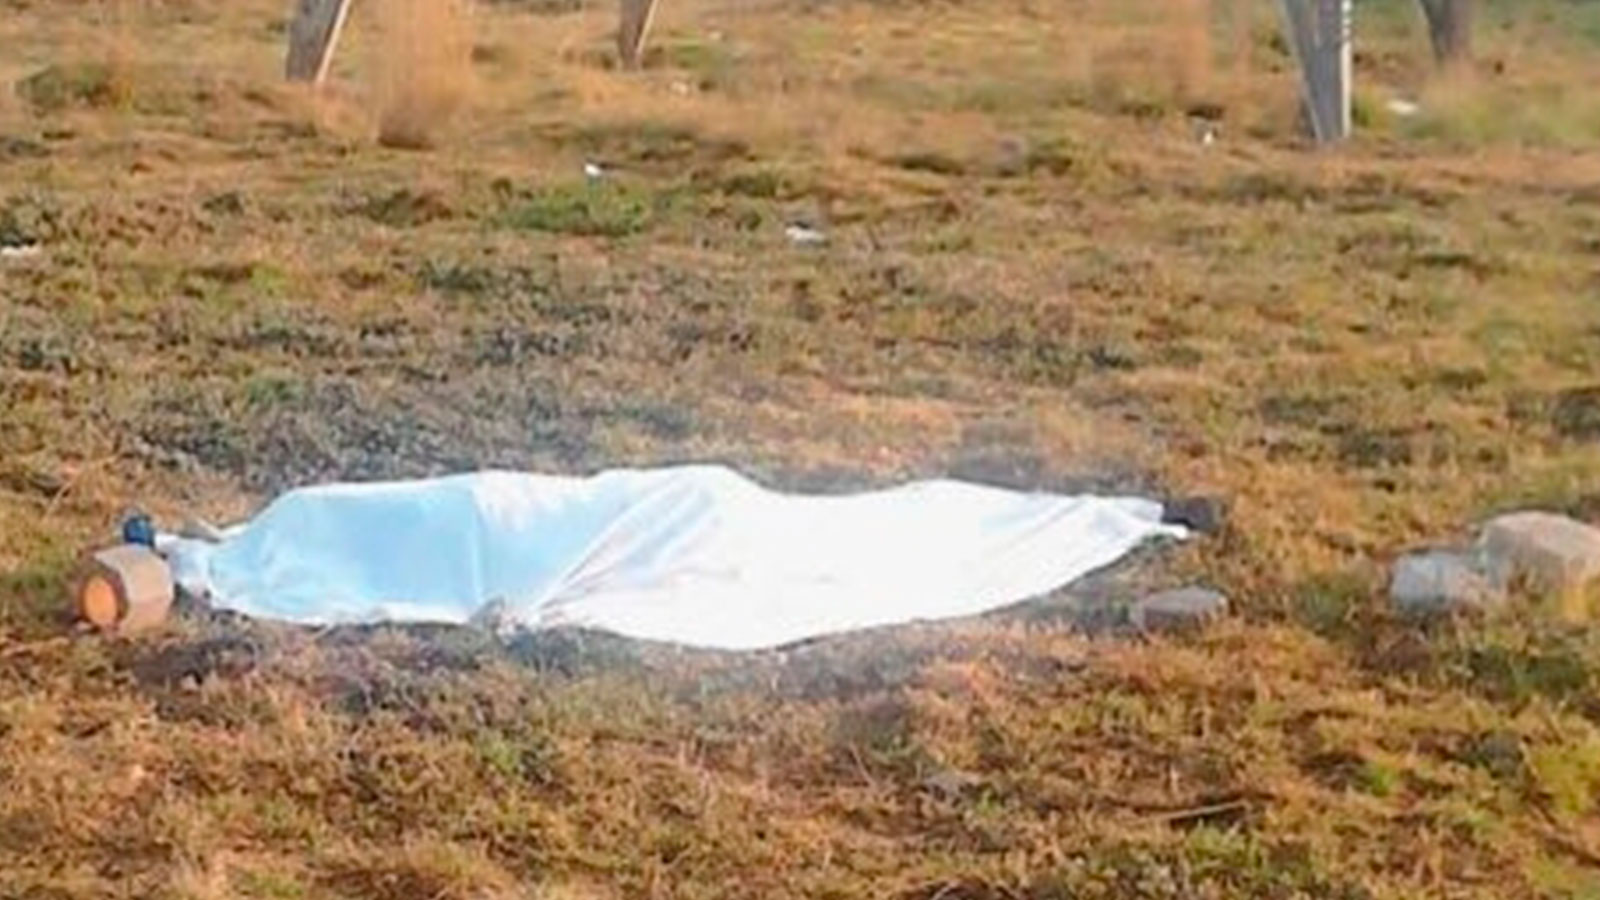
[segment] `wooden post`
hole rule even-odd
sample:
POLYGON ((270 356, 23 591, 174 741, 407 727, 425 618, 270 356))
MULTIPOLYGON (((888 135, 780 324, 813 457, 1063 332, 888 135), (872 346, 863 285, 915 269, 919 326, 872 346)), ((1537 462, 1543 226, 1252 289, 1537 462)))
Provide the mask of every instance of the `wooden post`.
POLYGON ((656 0, 620 0, 620 19, 617 37, 619 54, 622 66, 629 69, 636 68, 640 65, 645 38, 653 17, 656 0))
POLYGON ((326 75, 349 9, 350 0, 298 0, 297 10, 288 32, 289 43, 286 64, 286 76, 288 80, 320 84, 326 75))
POLYGON ((1337 142, 1347 137, 1351 129, 1352 54, 1351 49, 1351 0, 1281 0, 1290 41, 1302 71, 1305 105, 1313 136, 1319 143, 1337 142))
POLYGON ((1471 55, 1471 38, 1473 15, 1473 0, 1420 0, 1428 26, 1430 38, 1436 61, 1441 64, 1450 64, 1468 59, 1471 55))

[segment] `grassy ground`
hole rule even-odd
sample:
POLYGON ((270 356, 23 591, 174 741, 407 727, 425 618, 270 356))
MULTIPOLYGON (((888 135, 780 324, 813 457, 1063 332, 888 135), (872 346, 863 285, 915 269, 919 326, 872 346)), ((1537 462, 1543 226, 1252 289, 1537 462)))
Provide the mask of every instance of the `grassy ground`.
POLYGON ((1600 156, 1600 100, 1575 87, 1600 77, 1600 6, 1560 0, 1485 5, 1473 71, 1434 77, 1421 24, 1400 0, 1362 4, 1360 138, 1339 152, 1313 153, 1294 137, 1293 82, 1269 5, 1135 2, 668 2, 644 73, 608 68, 609 6, 511 0, 479 7, 470 67, 441 69, 427 102, 407 108, 430 149, 383 149, 372 136, 397 80, 380 6, 359 6, 329 91, 315 99, 278 84, 284 12, 276 2, 1 3, 0 100, 0 244, 37 243, 39 254, 0 262, 0 897, 1453 897, 1600 897, 1600 636, 1516 610, 1495 620, 1422 628, 1391 620, 1382 601, 1383 563, 1402 548, 1462 534, 1489 512, 1529 504, 1600 518, 1600 156), (1206 635, 1159 642, 1087 638, 1060 624, 1062 599, 1024 613, 835 640, 739 659, 556 635, 503 647, 462 631, 311 632, 199 618, 140 643, 68 635, 60 608, 74 553, 105 535, 126 503, 228 519, 289 484, 503 466, 565 471, 685 459, 730 461, 779 486, 834 490, 938 472, 1039 487, 1123 487, 1227 497, 1229 528, 1099 585, 1113 600, 1140 584, 1204 579, 1234 596, 1239 615, 1206 635), (783 226, 802 219, 829 232, 824 247, 791 245, 783 226), (1222 117, 1219 142, 1200 143, 1189 111, 1222 117), (584 182, 585 159, 613 169, 601 186, 584 182))

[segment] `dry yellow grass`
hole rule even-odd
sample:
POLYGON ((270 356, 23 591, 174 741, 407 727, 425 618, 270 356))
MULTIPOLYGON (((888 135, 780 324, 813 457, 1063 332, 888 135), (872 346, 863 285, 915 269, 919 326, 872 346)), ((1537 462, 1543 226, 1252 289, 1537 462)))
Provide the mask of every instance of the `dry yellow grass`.
POLYGON ((380 0, 369 20, 381 36, 373 64, 377 79, 378 141, 385 146, 412 149, 427 149, 440 140, 471 95, 473 76, 470 62, 473 49, 470 0, 380 0))
POLYGON ((380 90, 395 60, 419 58, 364 6, 320 102, 281 87, 281 3, 138 3, 125 13, 121 82, 107 83, 106 4, 40 4, 0 17, 0 232, 39 243, 42 256, 0 265, 0 897, 1030 897, 1586 897, 1597 889, 1600 653, 1593 631, 1544 624, 1520 607, 1496 620, 1420 629, 1387 616, 1381 573, 1388 556, 1516 504, 1600 517, 1600 355, 1596 317, 1596 100, 1561 87, 1596 80, 1583 5, 1549 5, 1506 30, 1488 17, 1471 91, 1432 81, 1426 40, 1408 5, 1364 4, 1363 129, 1349 148, 1310 154, 1292 131, 1294 83, 1264 4, 1252 29, 1197 31, 1198 2, 736 4, 667 0, 643 72, 611 69, 611 7, 494 3, 469 18, 473 89, 452 122, 427 83, 380 90), (781 486, 830 489, 947 473, 1031 486, 1104 486, 1221 494, 1233 507, 1227 530, 1084 588, 1085 602, 1121 603, 1142 585, 1204 579, 1229 591, 1239 615, 1205 636, 1147 643, 1076 636, 1065 597, 992 619, 847 637, 781 653, 724 658, 559 634, 509 648, 451 629, 307 631, 193 615, 148 642, 73 635, 61 615, 69 563, 136 501, 171 523, 187 510, 230 521, 288 484, 502 466, 564 471, 685 459, 729 460, 781 486), (393 154, 372 140, 387 96, 420 128, 433 150, 393 154), (1184 116, 1192 103, 1221 106, 1222 140, 1202 147, 1184 116), (782 225, 800 217, 829 228, 826 249, 790 246, 782 225), (54 66, 53 92, 36 104, 8 86, 54 66), (1385 115, 1390 96, 1422 98, 1418 117, 1385 115), (590 158, 615 172, 599 189, 580 174, 590 158))

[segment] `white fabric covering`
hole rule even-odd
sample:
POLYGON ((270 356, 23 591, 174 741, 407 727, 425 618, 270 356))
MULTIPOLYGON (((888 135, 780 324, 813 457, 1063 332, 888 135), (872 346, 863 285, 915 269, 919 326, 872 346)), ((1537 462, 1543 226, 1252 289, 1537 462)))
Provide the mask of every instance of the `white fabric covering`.
POLYGON ((952 481, 931 481, 851 496, 797 496, 768 491, 727 468, 694 466, 653 470, 612 470, 585 479, 494 471, 409 482, 328 485, 291 491, 214 543, 165 536, 160 543, 185 588, 211 597, 214 605, 255 616, 317 625, 380 620, 465 623, 487 604, 499 600, 511 622, 529 627, 584 626, 640 638, 727 649, 766 647, 850 629, 973 614, 1047 593, 1116 560, 1153 535, 1183 536, 1183 529, 1161 524, 1162 505, 1145 499, 1023 493, 952 481))

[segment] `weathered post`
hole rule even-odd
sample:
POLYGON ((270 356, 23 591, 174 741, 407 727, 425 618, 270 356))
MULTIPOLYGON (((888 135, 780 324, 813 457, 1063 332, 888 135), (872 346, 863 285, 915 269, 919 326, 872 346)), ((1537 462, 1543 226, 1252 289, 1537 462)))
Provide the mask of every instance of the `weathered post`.
POLYGON ((1314 138, 1320 143, 1337 142, 1347 137, 1351 129, 1351 91, 1352 83, 1351 22, 1352 0, 1282 0, 1287 30, 1302 73, 1306 111, 1314 138))
POLYGON ((1420 0, 1428 26, 1430 38, 1436 61, 1442 64, 1450 64, 1468 59, 1471 55, 1471 39, 1473 15, 1473 0, 1420 0))
POLYGON ((350 0, 299 0, 294 18, 290 24, 288 34, 288 51, 285 69, 287 80, 320 84, 325 77, 348 12, 350 0))
POLYGON ((640 65, 645 38, 653 17, 656 0, 620 0, 620 19, 617 37, 619 54, 622 66, 626 68, 636 68, 640 65))

